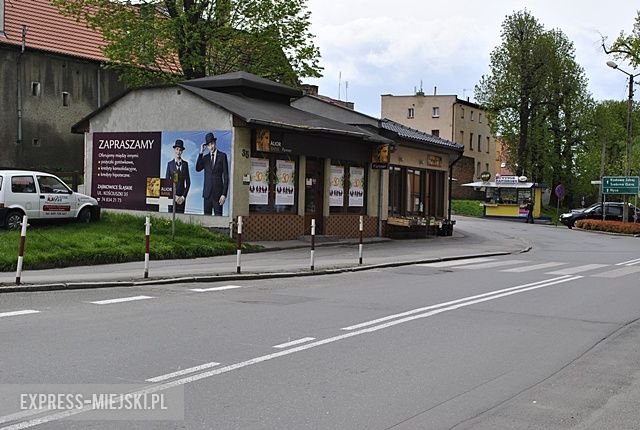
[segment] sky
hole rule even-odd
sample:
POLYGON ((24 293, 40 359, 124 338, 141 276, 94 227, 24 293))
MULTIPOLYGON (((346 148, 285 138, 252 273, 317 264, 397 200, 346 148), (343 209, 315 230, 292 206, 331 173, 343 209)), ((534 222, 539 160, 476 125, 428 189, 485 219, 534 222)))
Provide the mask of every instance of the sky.
MULTIPOLYGON (((488 74, 491 51, 501 44, 501 29, 505 16, 526 9, 547 29, 559 29, 574 43, 576 60, 582 67, 588 80, 588 90, 596 100, 624 100, 628 97, 627 76, 606 66, 606 62, 614 59, 601 48, 603 35, 610 44, 623 31, 631 33, 640 3, 632 0, 488 0, 484 1, 452 0, 437 1, 420 0, 306 0, 311 16, 311 31, 321 54, 320 64, 324 69, 322 78, 304 78, 302 82, 318 85, 320 94, 353 102, 356 110, 375 117, 380 117, 380 98, 382 94, 411 95, 422 87, 425 94, 432 95, 436 86, 438 95, 453 95, 473 101, 473 89, 483 74, 488 74)), ((616 61, 623 70, 636 73, 628 64, 616 61)), ((635 101, 640 98, 640 93, 636 91, 635 101)))

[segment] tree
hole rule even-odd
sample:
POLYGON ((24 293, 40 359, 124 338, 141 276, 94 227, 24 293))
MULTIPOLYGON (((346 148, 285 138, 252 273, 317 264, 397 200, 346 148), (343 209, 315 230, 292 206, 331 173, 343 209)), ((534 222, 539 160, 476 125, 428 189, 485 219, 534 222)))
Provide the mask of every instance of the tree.
POLYGON ((517 175, 525 175, 537 182, 543 182, 553 187, 562 182, 570 195, 575 177, 575 151, 582 143, 588 130, 586 123, 592 101, 586 89, 587 83, 583 69, 576 63, 573 43, 559 30, 546 31, 534 16, 525 10, 507 17, 503 23, 502 42, 491 54, 490 74, 482 77, 475 89, 477 101, 488 111, 492 132, 501 137, 506 143, 512 159, 508 162, 517 175))
POLYGON ((618 58, 628 61, 633 67, 638 67, 640 64, 640 10, 636 16, 632 32, 628 34, 622 31, 611 47, 608 50, 605 45, 605 40, 603 40, 603 47, 606 53, 612 53, 618 58))
POLYGON ((313 35, 309 33, 310 15, 303 0, 52 0, 53 4, 64 14, 86 22, 88 26, 101 31, 107 44, 102 50, 110 61, 108 67, 118 70, 123 80, 131 85, 141 85, 160 82, 173 82, 242 70, 296 87, 301 77, 320 77, 319 51, 312 41, 313 35))

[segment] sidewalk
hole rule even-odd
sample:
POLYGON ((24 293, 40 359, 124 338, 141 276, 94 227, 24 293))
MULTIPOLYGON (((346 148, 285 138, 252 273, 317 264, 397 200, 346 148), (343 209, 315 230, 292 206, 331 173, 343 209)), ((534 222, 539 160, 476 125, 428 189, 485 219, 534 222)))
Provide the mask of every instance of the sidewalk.
POLYGON ((266 252, 243 254, 241 258, 241 274, 237 274, 237 255, 231 255, 183 260, 151 260, 149 267, 149 279, 144 279, 144 265, 143 261, 116 264, 22 271, 21 285, 15 285, 15 272, 0 272, 0 292, 34 291, 176 283, 181 282, 209 282, 332 274, 348 271, 366 270, 381 267, 388 267, 427 262, 492 255, 502 255, 527 251, 530 245, 522 239, 483 229, 483 224, 467 218, 458 222, 452 237, 431 236, 422 239, 398 240, 383 238, 368 238, 364 240, 363 253, 363 265, 359 264, 359 247, 356 239, 345 239, 323 242, 321 237, 316 243, 314 271, 310 271, 310 243, 300 240, 269 242, 251 242, 264 246, 266 252))

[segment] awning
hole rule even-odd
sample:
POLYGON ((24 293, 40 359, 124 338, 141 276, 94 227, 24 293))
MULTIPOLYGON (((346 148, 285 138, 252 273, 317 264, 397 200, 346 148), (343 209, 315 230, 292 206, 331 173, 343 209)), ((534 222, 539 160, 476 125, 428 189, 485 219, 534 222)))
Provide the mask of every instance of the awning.
POLYGON ((489 188, 510 188, 529 189, 540 185, 532 182, 505 183, 487 182, 480 181, 464 184, 461 185, 467 187, 482 188, 480 187, 489 188))

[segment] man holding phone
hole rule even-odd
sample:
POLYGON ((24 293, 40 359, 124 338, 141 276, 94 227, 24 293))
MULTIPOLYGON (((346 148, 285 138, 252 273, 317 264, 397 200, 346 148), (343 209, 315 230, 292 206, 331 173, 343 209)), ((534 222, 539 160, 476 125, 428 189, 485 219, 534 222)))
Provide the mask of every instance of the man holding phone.
POLYGON ((207 133, 205 137, 205 142, 201 145, 199 154, 196 163, 196 172, 204 171, 203 195, 204 203, 204 215, 211 215, 222 216, 223 208, 227 196, 229 180, 228 169, 227 155, 221 151, 218 150, 216 146, 217 140, 213 133, 207 133), (208 154, 204 154, 205 147, 208 149, 208 154))

